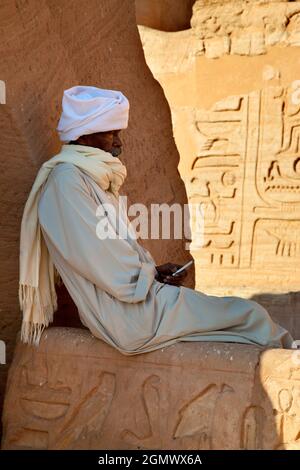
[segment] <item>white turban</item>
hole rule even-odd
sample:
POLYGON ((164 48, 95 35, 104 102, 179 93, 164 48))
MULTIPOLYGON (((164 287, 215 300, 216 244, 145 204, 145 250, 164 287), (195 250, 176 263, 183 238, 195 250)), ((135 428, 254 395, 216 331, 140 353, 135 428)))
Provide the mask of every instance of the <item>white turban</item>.
POLYGON ((127 128, 129 115, 129 104, 128 100, 120 91, 106 90, 91 86, 75 86, 64 91, 62 102, 62 112, 57 129, 61 142, 67 142, 75 140, 81 136, 98 132, 102 132, 122 129, 127 128))

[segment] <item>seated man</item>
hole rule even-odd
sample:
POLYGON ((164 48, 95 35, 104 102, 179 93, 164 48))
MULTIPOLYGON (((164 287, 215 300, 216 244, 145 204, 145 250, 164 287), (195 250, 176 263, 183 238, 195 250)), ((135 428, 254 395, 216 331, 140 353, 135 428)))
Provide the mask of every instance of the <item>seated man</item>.
MULTIPOLYGON (((122 146, 119 130, 126 128, 128 123, 129 104, 123 93, 91 87, 78 86, 65 91, 62 104, 63 109, 58 130, 63 145, 60 153, 43 164, 37 176, 24 210, 21 231, 20 258, 20 302, 23 313, 21 337, 23 341, 38 345, 43 329, 52 321, 56 306, 54 275, 58 272, 76 305, 82 322, 94 335, 127 355, 144 353, 167 346, 179 341, 216 341, 246 343, 270 347, 291 347, 292 339, 288 331, 272 321, 266 309, 254 301, 233 296, 219 297, 205 294, 180 285, 186 273, 172 277, 172 273, 177 266, 172 264, 157 267, 149 252, 142 247, 134 237, 98 237, 99 209, 109 204, 117 208, 120 188, 126 176, 126 169, 119 159, 122 146)), ((112 234, 118 234, 118 229, 110 213, 106 212, 112 234)), ((128 214, 118 211, 120 225, 129 226, 128 214)))

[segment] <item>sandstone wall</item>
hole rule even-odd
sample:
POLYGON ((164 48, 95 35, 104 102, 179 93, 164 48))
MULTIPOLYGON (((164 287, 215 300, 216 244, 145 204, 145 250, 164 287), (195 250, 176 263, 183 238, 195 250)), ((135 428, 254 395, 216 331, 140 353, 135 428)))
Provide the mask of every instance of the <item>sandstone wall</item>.
POLYGON ((195 217, 193 224, 193 254, 196 260, 197 289, 219 295, 229 294, 249 296, 262 303, 279 322, 287 327, 296 337, 300 338, 300 159, 299 135, 300 129, 300 2, 268 1, 198 1, 194 4, 190 28, 184 31, 166 33, 141 26, 140 31, 147 62, 154 75, 163 87, 172 111, 173 131, 180 154, 180 172, 185 181, 189 200, 204 213, 204 238, 197 243, 197 226, 195 217))
MULTIPOLYGON (((1 262, 0 339, 6 341, 9 364, 15 337, 21 319, 18 303, 18 272, 19 228, 23 206, 37 171, 42 162, 54 155, 61 148, 55 130, 59 116, 63 90, 77 84, 95 85, 103 88, 121 89, 128 97, 131 104, 130 127, 124 134, 124 161, 128 170, 128 178, 122 193, 129 195, 129 202, 159 203, 176 201, 186 203, 186 192, 177 169, 179 157, 172 136, 170 112, 162 90, 152 76, 145 62, 136 25, 134 0, 90 0, 83 5, 80 0, 45 0, 17 1, 3 0, 0 7, 0 79, 5 81, 7 90, 6 104, 0 105, 0 172, 1 196, 0 200, 1 234, 0 258, 1 262)), ((158 263, 172 260, 180 263, 186 261, 188 255, 181 241, 167 241, 146 243, 158 263)), ((60 315, 56 314, 56 321, 62 324, 78 324, 74 307, 66 295, 60 291, 60 315)), ((0 394, 2 402, 7 367, 0 365, 0 394)))
POLYGON ((4 431, 2 444, 4 449, 183 449, 187 450, 222 449, 300 449, 299 431, 300 421, 299 394, 299 352, 279 349, 265 351, 258 347, 248 345, 216 343, 180 343, 149 353, 133 356, 124 356, 110 346, 81 330, 51 328, 44 334, 39 349, 18 344, 9 376, 3 417, 4 431))

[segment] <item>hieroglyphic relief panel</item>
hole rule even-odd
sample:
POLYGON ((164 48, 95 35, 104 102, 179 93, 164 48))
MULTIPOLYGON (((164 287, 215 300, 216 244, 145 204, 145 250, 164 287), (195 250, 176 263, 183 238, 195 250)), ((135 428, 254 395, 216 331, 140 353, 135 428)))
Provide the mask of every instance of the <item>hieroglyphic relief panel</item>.
MULTIPOLYGON (((232 96, 217 103, 208 111, 196 110, 195 122, 201 147, 191 167, 188 189, 189 201, 201 207, 204 220, 204 236, 202 248, 193 249, 196 244, 190 245, 195 257, 204 268, 247 268, 255 278, 260 268, 284 270, 290 276, 300 275, 300 148, 299 144, 300 132, 300 104, 294 104, 292 99, 293 87, 270 86, 247 95, 232 96)), ((278 277, 279 285, 282 280, 278 277)))
POLYGON ((260 120, 261 134, 257 168, 257 186, 262 198, 263 199, 274 206, 291 211, 299 209, 300 203, 300 115, 300 101, 297 96, 298 92, 292 86, 285 89, 279 86, 277 87, 268 87, 263 90, 261 96, 261 105, 260 120))
POLYGON ((78 372, 78 359, 84 364, 84 358, 73 358, 54 355, 50 355, 41 361, 37 353, 29 351, 28 356, 22 359, 16 375, 10 380, 7 407, 7 412, 11 418, 9 425, 6 429, 6 437, 10 448, 19 449, 33 448, 42 450, 47 449, 67 449, 76 448, 83 441, 88 440, 91 434, 98 435, 108 412, 115 392, 115 377, 112 373, 93 367, 88 370, 83 367, 80 376, 78 372), (18 390, 16 400, 15 392, 18 390))
POLYGON ((254 213, 260 216, 255 222, 255 228, 253 236, 253 245, 252 262, 256 265, 265 263, 267 257, 270 264, 283 269, 300 269, 300 262, 300 149, 299 143, 300 133, 300 103, 296 104, 293 95, 294 91, 292 86, 285 89, 281 87, 270 87, 263 90, 261 94, 259 127, 261 131, 261 136, 259 140, 258 153, 256 169, 256 188, 263 202, 254 207, 254 213), (263 244, 264 249, 258 252, 258 247, 263 244))
POLYGON ((264 369, 259 375, 261 348, 249 345, 216 343, 180 343, 145 354, 126 356, 82 330, 60 328, 51 328, 43 338, 39 349, 33 349, 19 342, 10 372, 3 419, 4 433, 2 445, 4 449, 216 449, 254 449, 299 446, 299 391, 296 384, 291 363, 292 351, 268 351, 270 362, 274 358, 284 364, 285 376, 264 369))
MULTIPOLYGON (((200 205, 204 219, 204 240, 200 253, 202 266, 217 266, 235 267, 239 266, 242 205, 243 205, 242 196, 244 177, 244 168, 245 148, 247 137, 247 119, 248 97, 242 97, 236 96, 218 103, 211 111, 204 111, 198 110, 196 116, 196 124, 202 144, 200 151, 192 164, 190 182, 188 186, 188 196, 191 203, 200 205)), ((197 241, 191 248, 197 246, 197 241)))

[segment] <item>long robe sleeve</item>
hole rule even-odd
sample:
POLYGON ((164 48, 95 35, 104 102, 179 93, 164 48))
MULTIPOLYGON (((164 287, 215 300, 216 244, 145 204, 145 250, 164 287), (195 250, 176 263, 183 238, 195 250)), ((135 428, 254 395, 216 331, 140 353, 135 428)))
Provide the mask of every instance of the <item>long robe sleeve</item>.
POLYGON ((39 208, 39 218, 42 228, 70 268, 118 300, 129 303, 137 303, 145 299, 155 277, 156 271, 154 263, 141 261, 138 253, 126 239, 117 238, 108 238, 100 239, 97 235, 97 225, 99 221, 97 214, 98 205, 91 195, 87 186, 79 171, 75 172, 69 164, 64 164, 65 168, 57 172, 53 171, 51 177, 51 184, 46 186, 40 199, 39 208))

